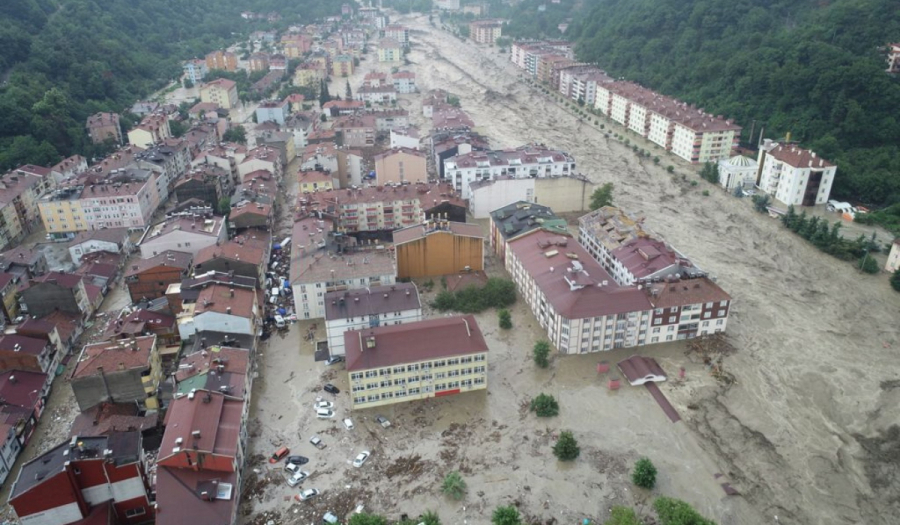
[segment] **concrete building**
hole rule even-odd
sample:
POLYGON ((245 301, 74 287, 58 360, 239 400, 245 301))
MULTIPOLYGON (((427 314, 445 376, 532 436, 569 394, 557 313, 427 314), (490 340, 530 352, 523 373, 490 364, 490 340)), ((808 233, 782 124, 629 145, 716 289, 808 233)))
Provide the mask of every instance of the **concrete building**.
POLYGON ((95 144, 102 144, 108 140, 113 142, 118 145, 123 144, 123 137, 121 128, 119 115, 115 113, 99 112, 87 118, 86 127, 91 140, 95 144))
POLYGON ((67 246, 71 259, 76 266, 81 264, 82 257, 87 254, 99 251, 104 251, 114 253, 123 253, 127 255, 132 250, 133 246, 130 240, 127 228, 114 228, 110 229, 103 229, 78 233, 73 240, 69 242, 67 246))
POLYGON ((324 318, 325 312, 325 292, 340 291, 369 287, 394 284, 396 279, 396 264, 392 256, 382 249, 347 251, 340 254, 321 249, 334 242, 330 224, 326 225, 325 221, 310 217, 294 223, 292 239, 293 247, 291 255, 290 280, 298 317, 302 319, 324 318))
POLYGON ((174 217, 148 227, 138 243, 143 258, 150 258, 170 250, 184 252, 196 256, 199 251, 206 247, 214 245, 218 242, 224 242, 227 236, 223 218, 216 216, 206 217, 194 215, 174 217))
POLYGON ((391 74, 391 76, 393 85, 396 92, 402 94, 417 93, 416 78, 416 73, 409 71, 399 71, 391 74))
POLYGON ((390 145, 391 149, 404 148, 415 150, 420 150, 420 142, 418 129, 412 125, 399 128, 392 128, 390 131, 390 145))
POLYGON ((172 136, 168 116, 162 112, 146 115, 137 126, 128 132, 128 140, 129 144, 142 148, 146 148, 162 141, 172 136))
POLYGON ((136 525, 153 521, 156 511, 152 498, 147 465, 140 432, 118 432, 105 436, 74 436, 23 465, 10 494, 9 501, 21 523, 36 525, 102 524, 136 525))
POLYGON ((189 339, 199 332, 218 332, 254 336, 262 325, 260 304, 255 290, 216 283, 201 289, 195 303, 185 303, 177 317, 179 334, 182 340, 189 339))
POLYGON ((348 331, 415 322, 422 320, 422 307, 417 289, 414 283, 398 283, 395 285, 371 287, 364 289, 328 292, 325 296, 325 325, 330 356, 344 356, 344 334, 348 331))
POLYGON ((201 102, 216 103, 220 108, 229 109, 236 107, 239 102, 236 84, 235 82, 227 79, 217 79, 200 86, 200 96, 201 102))
POLYGON ((815 152, 792 145, 782 145, 767 139, 759 150, 757 184, 760 189, 786 205, 809 206, 824 204, 828 201, 836 172, 837 166, 818 156, 815 152))
POLYGON ((192 264, 192 257, 189 253, 173 251, 165 251, 157 255, 146 259, 140 259, 134 262, 125 272, 124 281, 128 288, 132 303, 144 299, 152 300, 164 296, 169 284, 179 283, 191 274, 192 264))
POLYGON ((338 54, 332 60, 331 75, 332 77, 341 78, 349 77, 353 74, 355 65, 353 56, 346 54, 338 54))
POLYGON ((475 43, 482 44, 494 44, 502 35, 503 22, 499 20, 479 20, 469 23, 469 36, 475 43))
POLYGON ((393 239, 397 262, 397 275, 398 279, 431 277, 484 270, 484 236, 479 225, 453 222, 434 219, 421 224, 393 231, 393 239))
POLYGON ((409 28, 399 25, 390 25, 385 27, 382 31, 384 37, 393 39, 404 46, 408 46, 409 42, 409 28))
POLYGON ((892 43, 887 46, 887 60, 888 66, 886 71, 889 73, 896 73, 900 72, 900 43, 892 43))
POLYGON ((490 180, 503 177, 522 178, 539 178, 575 174, 575 161, 569 154, 561 151, 548 149, 540 145, 526 145, 515 149, 472 152, 451 157, 444 161, 444 179, 451 183, 464 199, 469 199, 471 195, 470 183, 477 181, 490 180))
POLYGON ((269 70, 269 55, 265 53, 254 53, 250 55, 249 62, 249 68, 250 72, 264 72, 269 70))
POLYGON ((233 52, 218 50, 208 54, 206 57, 206 66, 208 70, 223 70, 233 72, 237 70, 238 62, 237 57, 233 52))
POLYGON ((378 48, 378 61, 386 63, 398 63, 402 61, 403 57, 403 47, 396 39, 390 38, 384 38, 379 41, 378 48))
POLYGON ((758 168, 756 160, 740 155, 736 155, 727 159, 718 160, 719 183, 726 191, 733 192, 737 187, 749 189, 755 185, 758 168))
POLYGON ((19 298, 22 310, 35 317, 43 317, 58 310, 77 316, 84 320, 89 319, 103 301, 103 290, 98 286, 86 281, 79 275, 55 272, 50 272, 29 280, 27 288, 20 289, 19 298))
POLYGON ((208 73, 209 69, 205 60, 193 59, 185 62, 182 67, 184 73, 185 79, 196 85, 202 81, 208 73))
POLYGON ((81 410, 85 410, 103 402, 136 403, 149 410, 159 409, 158 391, 162 373, 162 368, 155 335, 86 345, 79 357, 78 363, 72 375, 71 383, 74 394, 81 410))
POLYGON ((229 241, 203 248, 194 259, 194 268, 196 273, 205 273, 209 271, 214 271, 252 278, 258 283, 265 283, 265 275, 271 252, 271 237, 267 231, 252 230, 235 237, 229 241))
POLYGON ((489 242, 493 251, 500 259, 504 261, 508 243, 515 239, 520 237, 537 229, 544 229, 565 236, 569 235, 567 228, 566 221, 556 216, 552 209, 542 205, 521 201, 498 208, 490 213, 489 234, 489 242))
POLYGON ((0 335, 0 371, 5 372, 26 371, 45 374, 54 374, 61 358, 61 352, 49 341, 42 339, 15 334, 0 335))
POLYGON ((468 201, 470 213, 477 219, 489 218, 491 212, 508 204, 521 201, 541 204, 561 213, 586 211, 590 205, 590 201, 595 185, 581 174, 570 174, 557 177, 541 178, 502 178, 490 180, 477 181, 470 184, 471 195, 468 201))
POLYGON ((40 217, 37 204, 39 198, 50 189, 53 180, 49 169, 30 165, 25 165, 0 176, 0 249, 6 249, 17 243, 34 230, 38 225, 40 217))
POLYGON ((354 95, 354 100, 360 101, 370 105, 389 105, 397 100, 397 92, 392 84, 378 87, 372 87, 364 86, 359 88, 354 95))
POLYGON ((274 122, 280 126, 284 125, 286 120, 290 114, 290 105, 287 99, 279 101, 275 100, 262 101, 258 106, 256 112, 257 122, 261 123, 268 122, 274 122))
POLYGON ((410 183, 427 182, 428 178, 427 169, 427 161, 425 153, 417 150, 405 148, 397 148, 379 154, 374 157, 376 177, 376 181, 380 185, 409 182, 410 183))
POLYGON ((488 347, 473 315, 449 317, 355 331, 345 332, 346 367, 351 387, 352 409, 372 408, 397 403, 453 395, 487 388, 488 347))

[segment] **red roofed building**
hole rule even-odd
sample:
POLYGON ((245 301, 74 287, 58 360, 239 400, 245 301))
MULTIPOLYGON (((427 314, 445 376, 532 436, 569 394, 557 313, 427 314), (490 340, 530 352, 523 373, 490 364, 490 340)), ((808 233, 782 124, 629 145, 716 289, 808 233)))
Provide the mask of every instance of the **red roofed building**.
POLYGON ((71 378, 71 385, 80 408, 84 410, 103 402, 129 402, 140 403, 150 410, 159 408, 157 393, 162 374, 162 369, 155 335, 85 345, 71 378))
POLYGON ((782 145, 767 139, 759 151, 757 185, 764 191, 785 204, 799 206, 810 206, 827 203, 837 170, 834 164, 824 159, 813 151, 789 144, 782 145))
POLYGON ((484 270, 484 235, 479 225, 454 222, 438 219, 433 219, 421 224, 393 231, 393 239, 397 261, 397 275, 398 279, 424 277, 430 277, 484 270))
POLYGON ((132 303, 144 299, 155 299, 164 296, 167 288, 171 284, 180 282, 191 274, 193 256, 189 253, 168 250, 148 259, 140 259, 134 262, 125 272, 125 282, 128 287, 132 303))
MULTIPOLYGON (((265 282, 265 273, 269 258, 271 245, 271 240, 268 232, 259 230, 250 230, 225 243, 208 247, 200 251, 194 261, 195 273, 199 274, 211 271, 228 273, 232 271, 236 275, 254 278, 259 283, 265 282)), ((244 208, 256 208, 252 203, 244 206, 244 208)))
POLYGON ((347 369, 352 391, 353 408, 367 408, 402 402, 450 395, 487 388, 487 362, 488 346, 473 315, 441 318, 363 330, 347 331, 344 335, 347 369), (385 382, 384 377, 392 378, 385 382))
POLYGON ((260 300, 256 291, 243 288, 237 288, 221 284, 213 284, 202 289, 199 294, 195 303, 183 305, 183 310, 179 316, 179 329, 182 339, 187 339, 197 332, 208 331, 249 335, 254 335, 261 325, 260 300))
POLYGON ((73 437, 22 466, 10 496, 9 503, 15 510, 20 522, 35 525, 66 525, 109 524, 134 525, 153 522, 155 511, 151 496, 140 432, 121 432, 99 437, 73 437))
POLYGON ((200 390, 177 398, 169 406, 166 421, 166 430, 159 450, 157 477, 157 525, 214 525, 233 524, 236 519, 241 488, 244 453, 247 438, 244 402, 230 398, 221 393, 200 390))
POLYGON ((15 334, 0 335, 0 371, 21 370, 51 374, 55 373, 60 360, 61 354, 56 346, 47 340, 15 334))
POLYGON ((101 288, 86 281, 79 275, 56 272, 50 272, 32 279, 20 292, 20 302, 27 313, 33 316, 42 317, 57 310, 72 314, 79 315, 85 320, 89 318, 102 302, 103 297, 101 288))
POLYGON ((273 211, 272 204, 268 203, 254 202, 243 202, 232 208, 229 217, 229 221, 232 227, 237 231, 241 231, 251 228, 263 233, 271 229, 273 222, 273 211))

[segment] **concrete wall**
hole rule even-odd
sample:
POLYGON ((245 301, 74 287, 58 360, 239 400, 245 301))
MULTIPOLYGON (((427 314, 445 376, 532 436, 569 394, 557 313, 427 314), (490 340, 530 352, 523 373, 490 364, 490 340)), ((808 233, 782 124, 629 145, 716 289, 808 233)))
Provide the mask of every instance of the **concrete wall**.
POLYGON ((571 177, 561 177, 557 178, 541 178, 535 179, 535 203, 549 207, 556 212, 576 212, 585 211, 589 209, 591 195, 594 190, 594 184, 588 181, 584 181, 571 177))
POLYGON ((484 243, 482 238, 458 236, 448 232, 434 232, 422 239, 397 246, 397 256, 398 278, 437 276, 458 273, 467 266, 474 271, 483 270, 484 250, 484 243))
POLYGON ((38 317, 42 317, 58 309, 65 312, 77 315, 81 317, 83 314, 77 302, 73 291, 50 283, 39 283, 32 286, 20 294, 21 298, 21 302, 27 306, 29 315, 38 317))
POLYGON ((102 375, 98 374, 93 376, 72 379, 71 385, 80 409, 83 411, 101 402, 107 401, 122 402, 143 402, 147 397, 141 377, 141 373, 146 369, 132 369, 130 370, 106 372, 102 375))

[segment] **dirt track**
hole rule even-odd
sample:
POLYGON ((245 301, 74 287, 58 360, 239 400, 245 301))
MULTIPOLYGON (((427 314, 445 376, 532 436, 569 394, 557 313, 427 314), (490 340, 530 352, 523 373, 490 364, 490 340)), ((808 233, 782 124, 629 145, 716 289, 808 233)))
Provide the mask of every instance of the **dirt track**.
MULTIPOLYGON (((900 392, 895 348, 898 344, 898 296, 887 285, 885 276, 860 276, 849 265, 826 256, 781 229, 776 222, 752 212, 748 204, 713 190, 708 198, 701 195, 705 182, 694 188, 681 181, 682 163, 654 149, 651 154, 663 157, 660 166, 638 158, 631 150, 562 110, 547 97, 516 79, 518 73, 495 48, 476 47, 429 26, 426 17, 401 20, 415 28, 411 55, 421 90, 438 87, 457 93, 478 127, 502 148, 535 141, 572 152, 581 171, 598 182, 615 182, 617 204, 645 215, 650 226, 716 276, 735 299, 729 331, 737 352, 725 362, 739 383, 726 392, 713 384, 696 388, 663 387, 705 449, 764 519, 790 523, 892 523, 900 513, 900 481, 896 476, 900 432, 888 428, 898 420, 900 392), (677 176, 668 175, 662 167, 675 164, 677 176)), ((725 511, 716 516, 724 524, 739 518, 725 511)))

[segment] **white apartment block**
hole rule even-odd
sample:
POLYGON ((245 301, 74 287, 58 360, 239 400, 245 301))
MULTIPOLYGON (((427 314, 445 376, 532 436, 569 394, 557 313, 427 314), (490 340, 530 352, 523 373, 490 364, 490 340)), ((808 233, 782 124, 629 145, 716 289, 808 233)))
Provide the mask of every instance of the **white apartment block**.
POLYGON ((835 165, 820 157, 815 152, 792 145, 781 145, 766 138, 759 152, 758 163, 759 167, 758 184, 761 190, 787 205, 804 206, 812 206, 826 203, 829 199, 831 189, 837 169, 835 165))
POLYGON ((344 333, 348 331, 415 322, 422 320, 422 309, 417 289, 414 283, 398 283, 395 285, 379 286, 362 289, 329 292, 325 296, 325 325, 330 356, 345 356, 344 341, 344 333))
POLYGON ((502 177, 521 178, 541 178, 575 174, 575 161, 569 154, 558 150, 550 150, 540 145, 526 145, 512 150, 477 151, 451 157, 444 161, 444 175, 446 180, 452 184, 455 190, 461 193, 463 199, 469 199, 471 195, 470 184, 475 181, 492 180, 502 177))

